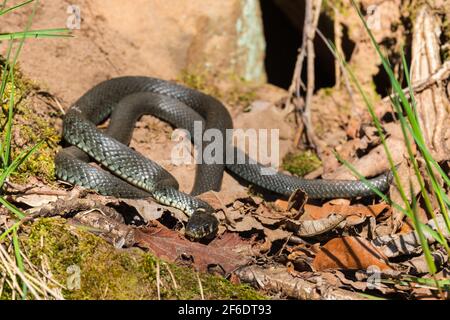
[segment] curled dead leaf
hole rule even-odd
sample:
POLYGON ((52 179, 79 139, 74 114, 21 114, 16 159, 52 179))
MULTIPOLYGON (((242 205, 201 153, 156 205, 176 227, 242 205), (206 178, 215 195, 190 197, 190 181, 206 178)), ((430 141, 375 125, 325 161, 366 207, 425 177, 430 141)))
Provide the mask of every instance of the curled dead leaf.
MULTIPOLYGON (((421 251, 420 240, 417 231, 412 231, 406 234, 386 235, 375 238, 372 242, 373 245, 386 256, 390 258, 403 255, 411 255, 421 251)), ((444 218, 441 214, 437 214, 435 219, 430 220, 427 224, 429 227, 435 230, 438 228, 443 231, 443 234, 446 239, 450 239, 450 235, 447 231, 446 223, 444 218)), ((430 244, 436 242, 436 239, 428 232, 424 229, 424 234, 427 240, 430 244)))
POLYGON ((180 210, 175 208, 162 205, 156 202, 149 198, 150 199, 120 199, 120 201, 135 209, 142 218, 146 221, 152 221, 161 218, 161 217, 165 211, 169 212, 177 219, 181 221, 186 222, 189 218, 180 210))
POLYGON ((295 234, 301 237, 311 237, 319 235, 327 232, 334 229, 342 223, 345 219, 344 215, 332 214, 326 218, 317 220, 313 220, 295 221, 291 220, 287 221, 287 225, 289 230, 293 230, 295 234))
POLYGON ((31 194, 26 194, 28 195, 24 195, 16 197, 15 197, 14 201, 18 203, 22 203, 34 208, 36 207, 40 207, 49 203, 54 202, 59 199, 59 197, 55 195, 51 195, 31 194))
POLYGON ((308 199, 308 195, 303 190, 299 189, 298 189, 292 193, 290 197, 289 197, 287 210, 295 210, 297 214, 297 216, 301 216, 302 215, 304 211, 304 207, 308 199))

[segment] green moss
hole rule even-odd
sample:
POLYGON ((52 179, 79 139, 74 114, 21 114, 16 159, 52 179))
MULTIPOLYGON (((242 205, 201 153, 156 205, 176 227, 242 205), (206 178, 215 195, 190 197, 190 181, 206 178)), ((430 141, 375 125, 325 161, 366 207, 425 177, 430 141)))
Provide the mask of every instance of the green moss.
POLYGON ((322 92, 324 96, 332 96, 335 90, 335 88, 333 87, 325 87, 327 88, 322 88, 320 91, 322 92))
POLYGON ((217 87, 210 81, 211 75, 204 72, 194 72, 186 70, 183 70, 177 80, 181 82, 185 85, 189 87, 203 92, 203 93, 211 95, 219 99, 220 93, 217 87))
POLYGON ((80 288, 72 290, 64 289, 63 294, 68 299, 157 299, 157 287, 156 276, 158 263, 160 271, 160 294, 162 299, 201 299, 198 277, 200 278, 205 298, 210 299, 263 299, 262 295, 246 285, 234 285, 222 278, 206 274, 198 274, 190 268, 180 266, 160 260, 152 255, 136 248, 126 249, 116 249, 102 239, 79 228, 68 225, 64 219, 58 218, 45 218, 34 223, 31 227, 29 237, 24 239, 25 247, 28 256, 35 265, 41 265, 43 259, 48 259, 51 271, 58 283, 65 285, 69 276, 70 266, 77 266, 80 271, 80 288), (171 272, 175 278, 176 288, 172 277, 171 272))
POLYGON ((340 14, 345 17, 348 17, 350 13, 351 8, 351 4, 349 2, 340 0, 337 1, 333 0, 335 1, 324 0, 321 9, 323 13, 330 17, 334 17, 334 10, 337 9, 340 14))
POLYGON ((243 78, 234 74, 217 74, 212 72, 202 71, 192 71, 198 69, 194 68, 190 70, 183 70, 178 78, 178 81, 187 86, 213 96, 216 98, 233 107, 238 107, 246 111, 250 105, 256 98, 256 91, 254 86, 243 78))
MULTIPOLYGON (((54 157, 60 137, 53 125, 49 123, 48 119, 31 108, 29 96, 37 88, 36 84, 25 78, 17 67, 14 71, 15 82, 14 83, 15 101, 13 118, 11 152, 12 159, 18 156, 22 151, 32 147, 41 141, 45 142, 40 148, 19 167, 17 171, 12 174, 12 180, 18 183, 27 181, 30 176, 34 176, 44 181, 48 182, 54 180, 54 157)), ((8 116, 9 104, 12 86, 12 82, 8 82, 6 86, 2 101, 4 101, 0 115, 0 125, 5 128, 8 116)), ((1 129, 0 137, 3 141, 7 130, 1 129)), ((3 68, 4 62, 1 63, 3 68)))
POLYGON ((310 151, 302 151, 297 153, 288 153, 283 160, 283 168, 288 171, 299 176, 303 176, 308 173, 318 168, 321 164, 321 162, 317 155, 310 151))

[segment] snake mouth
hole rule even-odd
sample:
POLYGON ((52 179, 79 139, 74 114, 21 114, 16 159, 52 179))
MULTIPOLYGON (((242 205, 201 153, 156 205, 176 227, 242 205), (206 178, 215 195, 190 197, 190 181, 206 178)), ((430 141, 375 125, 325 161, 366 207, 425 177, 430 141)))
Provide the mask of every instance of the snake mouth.
POLYGON ((185 236, 191 240, 195 241, 204 240, 209 240, 215 237, 218 230, 219 223, 216 217, 212 213, 201 210, 197 210, 190 218, 187 223, 185 229, 185 236))

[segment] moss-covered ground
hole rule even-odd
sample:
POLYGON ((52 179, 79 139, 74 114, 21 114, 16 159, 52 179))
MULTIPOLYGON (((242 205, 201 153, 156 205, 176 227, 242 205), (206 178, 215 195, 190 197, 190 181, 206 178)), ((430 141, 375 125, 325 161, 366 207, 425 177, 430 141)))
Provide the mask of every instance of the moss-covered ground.
POLYGON ((203 71, 197 68, 190 68, 192 69, 182 71, 178 78, 179 82, 189 87, 213 96, 233 108, 241 108, 244 112, 250 107, 251 102, 255 100, 256 94, 255 86, 234 74, 216 74, 211 72, 203 71))
POLYGON ((44 218, 32 224, 22 236, 25 251, 30 260, 37 266, 47 262, 56 281, 67 287, 63 291, 64 297, 68 299, 158 299, 158 281, 161 299, 201 299, 201 289, 205 299, 264 299, 263 295, 246 285, 236 285, 223 278, 203 273, 199 273, 191 268, 165 262, 137 248, 123 249, 117 249, 99 237, 90 233, 82 228, 71 225, 63 218, 44 218), (79 282, 74 279, 76 270, 79 270, 79 282))
MULTIPOLYGON (((23 75, 17 67, 14 71, 14 100, 11 151, 11 159, 15 159, 21 152, 30 148, 42 141, 44 142, 39 149, 26 160, 11 177, 14 182, 25 182, 32 176, 47 182, 54 181, 54 158, 60 138, 60 136, 54 124, 49 122, 53 115, 37 110, 31 101, 32 93, 37 91, 37 85, 23 75)), ((7 82, 1 106, 0 119, 0 139, 5 139, 9 109, 11 105, 10 101, 12 88, 12 82, 7 82)), ((1 66, 0 73, 3 67, 4 61, 0 61, 1 66)))
POLYGON ((310 151, 300 151, 293 153, 289 153, 284 157, 283 162, 283 169, 288 171, 294 174, 299 176, 303 176, 308 173, 320 167, 321 163, 320 159, 318 158, 316 154, 310 151))

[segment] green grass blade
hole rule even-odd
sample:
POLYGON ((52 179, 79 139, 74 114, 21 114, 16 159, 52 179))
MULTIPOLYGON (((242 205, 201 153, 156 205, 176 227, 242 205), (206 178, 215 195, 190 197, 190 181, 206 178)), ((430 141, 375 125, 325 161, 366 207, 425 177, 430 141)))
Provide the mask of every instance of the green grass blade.
POLYGON ((24 30, 23 33, 24 34, 21 39, 18 47, 16 51, 15 55, 13 59, 11 72, 13 72, 14 68, 16 65, 19 56, 25 42, 26 36, 30 29, 36 12, 37 6, 39 3, 39 1, 35 1, 32 11, 32 12, 28 18, 28 20, 24 30))
MULTIPOLYGON (((9 12, 16 10, 31 3, 32 2, 36 0, 29 0, 24 2, 23 2, 12 7, 5 9, 0 10, 0 16, 1 16, 8 13, 9 12)), ((6 5, 6 0, 3 4, 3 9, 6 5)))
POLYGON ((5 199, 4 197, 0 196, 0 203, 4 206, 16 216, 17 218, 22 219, 26 217, 26 215, 20 210, 12 204, 5 199))
MULTIPOLYGON (((420 221, 417 208, 417 201, 415 196, 412 196, 412 206, 413 214, 412 219, 414 226, 414 228, 417 232, 422 249, 424 253, 425 259, 428 267, 431 274, 435 274, 437 270, 428 242, 424 234, 420 221)), ((414 191, 412 184, 410 184, 410 191, 412 195, 414 191)))
MULTIPOLYGON (((0 106, 3 107, 3 99, 6 86, 9 79, 9 75, 10 75, 8 68, 9 64, 8 63, 12 49, 12 45, 13 43, 11 40, 9 43, 6 60, 2 70, 2 80, 0 88, 0 106)), ((4 142, 0 142, 1 143, 0 148, 0 154, 2 161, 2 168, 7 168, 5 167, 9 164, 8 163, 4 157, 4 151, 7 146, 6 146, 4 142)), ((6 124, 2 124, 1 123, 2 127, 8 125, 6 124)), ((3 108, 1 111, 0 112, 3 112, 3 108)), ((6 117, 7 119, 10 117, 6 117)))
MULTIPOLYGON (((425 188, 422 175, 418 169, 418 166, 414 156, 411 151, 411 147, 408 136, 407 131, 411 133, 415 141, 418 145, 420 149, 425 146, 425 140, 422 134, 415 109, 411 105, 405 94, 401 85, 395 76, 392 68, 389 62, 383 54, 355 1, 351 1, 360 18, 370 38, 372 44, 376 51, 389 78, 395 94, 393 101, 393 105, 399 117, 406 144, 408 150, 408 154, 412 163, 421 188, 421 193, 424 198, 426 208, 435 219, 434 211, 428 194, 425 188), (406 125, 406 121, 403 117, 403 111, 405 111, 410 127, 406 125)), ((424 252, 430 272, 434 274, 436 270, 431 254, 429 246, 424 233, 423 225, 418 222, 417 215, 417 210, 412 210, 412 218, 424 252)), ((431 169, 434 164, 429 152, 423 152, 425 160, 427 164, 427 171, 435 188, 437 185, 431 169)), ((439 226, 437 233, 439 240, 443 241, 443 236, 439 226)), ((407 211, 411 213, 408 200, 404 197, 405 206, 407 206, 407 211)), ((439 189, 434 188, 437 195, 442 195, 439 189)), ((407 81, 409 81, 409 72, 406 72, 407 81)), ((444 202, 445 197, 438 196, 444 202)), ((409 82, 410 93, 413 91, 409 82)), ((397 186, 401 189, 401 185, 397 182, 397 186)), ((446 248, 448 248, 448 245, 444 241, 446 248)), ((407 65, 404 63, 405 68, 407 71, 407 65)))
MULTIPOLYGON (((427 210, 434 213, 433 207, 431 203, 431 200, 426 189, 423 177, 422 176, 416 159, 412 150, 412 145, 407 132, 411 129, 408 123, 403 115, 402 111, 400 107, 398 99, 394 98, 395 99, 391 99, 392 104, 398 115, 399 120, 401 125, 402 133, 404 137, 405 143, 410 161, 412 163, 415 174, 420 187, 420 191, 423 197, 425 204, 427 210)), ((446 247, 449 247, 444 239, 441 232, 433 233, 438 236, 434 238, 446 247)), ((414 220, 415 215, 407 215, 410 219, 414 220)), ((415 193, 410 185, 410 195, 415 193)), ((411 133, 414 138, 415 134, 412 130, 411 133)), ((415 201, 415 197, 412 197, 412 200, 415 201)), ((438 229, 439 231, 439 227, 437 224, 438 229)))
MULTIPOLYGON (((12 63, 9 63, 9 52, 8 54, 8 58, 6 61, 6 65, 8 65, 8 71, 7 75, 3 74, 4 77, 8 76, 11 81, 11 86, 12 96, 9 107, 8 114, 8 119, 4 144, 2 147, 3 173, 8 171, 9 168, 4 169, 9 165, 9 157, 11 145, 11 137, 12 119, 14 103, 14 69, 17 62, 18 57, 25 41, 25 37, 23 36, 15 53, 12 63)), ((26 33, 30 28, 36 11, 36 7, 39 2, 35 2, 32 13, 29 17, 24 33, 26 33)), ((3 97, 5 88, 2 83, 1 97, 3 97)), ((5 177, 3 177, 3 180, 0 180, 0 189, 3 185, 5 177)))
MULTIPOLYGON (((447 207, 448 202, 448 198, 445 191, 439 184, 433 170, 434 164, 434 159, 431 155, 428 149, 424 146, 419 146, 419 151, 420 149, 425 161, 428 174, 432 183, 432 188, 437 199, 442 214, 444 218, 446 225, 447 231, 450 235, 450 220, 447 207)), ((413 106, 414 113, 417 119, 417 113, 416 102, 410 79, 409 73, 409 69, 407 64, 403 49, 401 51, 401 56, 406 80, 408 85, 410 96, 411 101, 413 106)), ((437 220, 433 209, 431 206, 428 210, 434 219, 437 220)), ((450 256, 450 249, 446 241, 444 246, 450 256)), ((442 172, 440 175, 442 176, 443 171, 437 162, 436 164, 442 172)), ((443 232, 439 229, 439 233, 443 236, 443 232)), ((421 141, 425 139, 415 139, 417 141, 421 141)), ((417 132, 418 136, 422 134, 421 132, 417 132)), ((439 228, 440 228, 438 224, 436 224, 438 228, 439 228)), ((448 178, 446 174, 443 175, 448 178)))
POLYGON ((23 151, 22 152, 11 164, 11 165, 6 168, 6 170, 3 170, 0 175, 0 190, 7 178, 26 160, 43 144, 43 141, 40 142, 27 150, 23 151))
POLYGON ((367 96, 361 85, 350 67, 340 55, 335 48, 333 44, 329 41, 327 41, 329 46, 332 50, 344 69, 348 72, 353 83, 356 87, 359 93, 363 99, 365 103, 377 130, 378 135, 380 136, 381 142, 389 163, 394 179, 406 208, 406 210, 411 211, 407 197, 405 192, 401 184, 399 176, 393 158, 389 149, 386 142, 386 138, 384 133, 380 122, 376 115, 375 110, 373 105, 367 96))
POLYGON ((34 30, 19 32, 6 33, 0 34, 0 41, 7 40, 11 40, 27 38, 39 38, 72 37, 70 29, 61 28, 57 29, 52 29, 34 30))
POLYGON ((13 112, 15 104, 15 85, 14 72, 12 72, 10 76, 11 76, 11 90, 9 100, 8 117, 6 127, 6 132, 4 142, 4 147, 2 157, 3 157, 3 161, 6 166, 8 165, 10 161, 11 143, 12 129, 13 119, 13 112))
MULTIPOLYGON (((421 278, 407 275, 407 276, 404 277, 403 281, 411 282, 429 286, 434 287, 436 283, 434 279, 425 278, 421 278)), ((440 279, 442 280, 437 280, 437 282, 440 288, 441 287, 450 286, 450 279, 440 279)))
MULTIPOLYGON (((25 269, 21 253, 20 246, 17 233, 16 227, 13 231, 13 245, 16 261, 17 266, 23 275, 24 273, 25 275, 25 269)), ((28 287, 24 281, 22 281, 22 300, 26 300, 28 287)))
MULTIPOLYGON (((405 205, 406 210, 402 208, 397 204, 393 203, 392 205, 403 212, 413 220, 413 213, 410 207, 409 201, 406 196, 405 190, 400 182, 396 168, 394 164, 389 150, 386 144, 386 140, 379 120, 375 115, 374 108, 355 76, 353 72, 342 57, 339 54, 330 41, 323 39, 346 71, 348 72, 353 82, 357 88, 365 103, 380 136, 386 154, 402 199, 405 205)), ((375 42, 374 45, 381 56, 384 66, 390 70, 389 74, 393 77, 391 81, 395 89, 394 83, 398 82, 395 78, 389 62, 383 57, 375 42)), ((434 238, 441 243, 443 242, 442 237, 437 233, 426 225, 422 224, 422 229, 429 231, 434 238)), ((360 175, 352 168, 353 173, 355 174, 370 187, 370 182, 360 175)), ((375 190, 371 188, 375 193, 382 197, 384 200, 389 202, 387 198, 379 190, 375 190)), ((409 143, 409 154, 412 155, 410 141, 409 143)), ((409 139, 406 134, 405 139, 408 143, 409 139)), ((368 31, 372 39, 374 39, 370 32, 369 28, 368 31)), ((403 129, 405 129, 405 122, 403 122, 403 129)), ((422 191, 424 191, 423 184, 422 185, 422 191)), ((343 162, 344 164, 349 165, 348 163, 343 162)), ((396 86, 401 89, 400 85, 396 86)))
MULTIPOLYGON (((21 221, 19 221, 15 223, 10 227, 3 232, 0 236, 0 242, 4 241, 9 234, 13 232, 14 229, 19 227, 21 223, 21 221)), ((4 201, 8 203, 10 203, 3 198, 1 196, 0 199, 4 199, 3 200, 4 201)), ((25 213, 24 215, 21 211, 21 215, 22 213, 23 217, 25 217, 25 213)), ((19 212, 20 212, 20 210, 16 208, 19 212)), ((11 204, 8 205, 12 206, 11 204)))
MULTIPOLYGON (((26 38, 39 38, 70 37, 70 30, 65 28, 51 29, 30 30, 37 6, 40 1, 31 0, 27 0, 6 9, 8 1, 4 0, 0 6, 0 16, 2 16, 27 5, 34 2, 33 10, 29 17, 24 31, 19 32, 3 33, 0 34, 0 41, 9 40, 5 63, 2 68, 2 78, 0 88, 0 95, 1 99, 0 104, 3 113, 3 106, 6 100, 5 93, 8 84, 12 85, 7 102, 8 104, 7 114, 5 122, 0 124, 1 127, 4 132, 4 136, 0 141, 0 155, 1 159, 0 176, 0 205, 2 205, 16 216, 20 220, 3 232, 0 236, 0 242, 4 241, 7 237, 12 235, 12 243, 15 256, 15 263, 22 274, 25 274, 25 265, 18 235, 18 231, 23 219, 27 216, 14 205, 5 199, 1 193, 4 184, 8 177, 18 169, 21 164, 25 161, 42 145, 43 141, 28 149, 22 152, 11 162, 11 154, 12 132, 16 92, 14 74, 16 64, 26 38), (20 40, 12 58, 13 50, 15 47, 16 39, 20 40)), ((27 299, 28 291, 32 289, 27 287, 25 280, 21 278, 22 290, 22 299, 27 299)), ((11 275, 14 280, 14 275, 11 275)))

